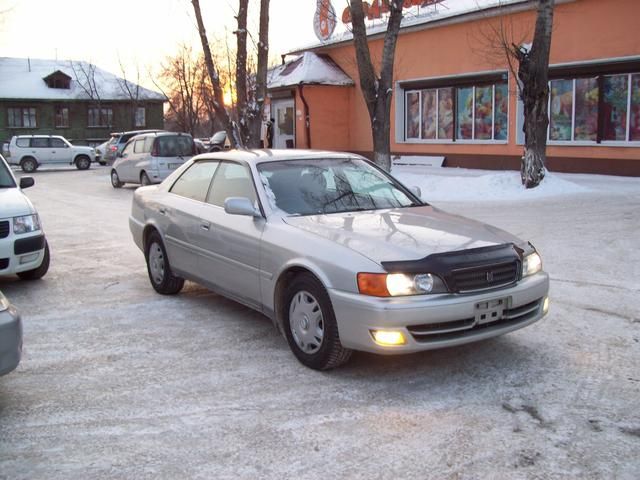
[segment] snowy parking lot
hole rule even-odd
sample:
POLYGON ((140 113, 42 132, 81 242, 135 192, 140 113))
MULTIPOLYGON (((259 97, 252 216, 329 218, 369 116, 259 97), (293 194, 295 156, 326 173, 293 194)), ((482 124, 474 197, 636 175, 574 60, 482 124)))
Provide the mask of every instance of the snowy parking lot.
POLYGON ((345 368, 323 373, 302 367, 266 317, 190 283, 178 297, 160 297, 149 285, 142 253, 134 246, 127 224, 133 188, 112 189, 107 168, 95 167, 85 172, 67 169, 35 172, 36 186, 26 191, 37 207, 51 246, 51 269, 43 280, 27 284, 12 278, 0 279, 0 289, 22 312, 25 331, 25 352, 18 370, 0 379, 0 478, 51 479, 126 478, 452 478, 567 478, 638 479, 640 470, 640 179, 583 175, 552 175, 538 192, 524 192, 517 188, 517 173, 473 172, 450 169, 400 173, 407 184, 420 183, 424 198, 447 210, 494 224, 534 243, 551 277, 551 311, 543 321, 505 336, 467 346, 398 357, 356 354, 345 368))

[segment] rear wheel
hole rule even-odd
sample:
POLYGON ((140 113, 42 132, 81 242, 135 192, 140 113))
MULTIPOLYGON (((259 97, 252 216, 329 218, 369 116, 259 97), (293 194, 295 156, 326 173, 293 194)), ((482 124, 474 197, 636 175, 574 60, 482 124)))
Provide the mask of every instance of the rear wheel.
POLYGON ((26 173, 30 173, 34 172, 37 168, 38 165, 35 159, 31 157, 27 157, 23 159, 22 160, 20 164, 22 171, 26 173))
POLYGON ((17 273, 18 277, 23 280, 36 280, 42 278, 47 272, 49 268, 50 262, 50 256, 48 244, 49 243, 45 242, 44 257, 42 262, 40 266, 35 269, 17 273))
POLYGON ((140 183, 142 186, 146 186, 151 184, 151 182, 147 174, 143 171, 140 176, 140 183))
POLYGON ((185 280, 172 274, 165 248, 158 232, 153 232, 148 239, 145 253, 148 273, 150 281, 154 289, 159 293, 165 295, 170 295, 177 294, 183 287, 185 280))
POLYGON ((123 186, 123 182, 120 181, 117 171, 113 169, 110 176, 111 177, 111 181, 113 188, 120 188, 123 186))
POLYGON ((90 168, 90 164, 91 162, 89 157, 83 155, 81 156, 76 157, 75 162, 76 166, 78 170, 86 170, 90 168))
POLYGON ((287 289, 283 311, 285 333, 289 346, 299 361, 306 366, 318 370, 328 370, 339 366, 347 362, 351 355, 352 351, 343 347, 340 342, 337 324, 329 296, 325 288, 315 276, 304 272, 296 277, 287 289))

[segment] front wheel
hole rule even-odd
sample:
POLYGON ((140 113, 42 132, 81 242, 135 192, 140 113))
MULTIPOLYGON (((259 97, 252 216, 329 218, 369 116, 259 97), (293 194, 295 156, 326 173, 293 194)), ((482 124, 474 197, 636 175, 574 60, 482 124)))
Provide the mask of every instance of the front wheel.
POLYGON ((123 186, 123 182, 120 181, 117 171, 113 169, 110 176, 111 177, 111 181, 113 188, 120 188, 123 186))
POLYGON ((21 272, 17 273, 18 277, 23 280, 36 280, 42 278, 47 272, 49 268, 50 262, 50 254, 48 244, 49 243, 45 242, 45 246, 44 257, 42 262, 40 266, 35 269, 21 272))
POLYGON ((80 156, 76 158, 75 163, 78 170, 86 170, 90 168, 90 164, 91 162, 89 158, 85 156, 80 156))
POLYGON ((177 294, 183 287, 185 280, 172 274, 165 248, 159 234, 156 231, 149 236, 145 253, 148 275, 153 288, 159 293, 165 295, 170 295, 177 294))
POLYGON ((347 362, 351 355, 352 351, 343 347, 340 341, 338 329, 332 305, 326 289, 316 277, 310 274, 304 273, 296 277, 286 291, 284 309, 284 329, 289 346, 298 360, 307 367, 318 370, 326 370, 335 368, 347 362))

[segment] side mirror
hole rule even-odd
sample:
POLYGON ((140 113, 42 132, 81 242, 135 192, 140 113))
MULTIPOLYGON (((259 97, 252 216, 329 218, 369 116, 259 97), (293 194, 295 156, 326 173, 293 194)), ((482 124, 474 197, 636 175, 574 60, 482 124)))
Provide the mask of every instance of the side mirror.
POLYGON ((229 214, 247 216, 258 217, 262 216, 259 210, 255 208, 252 202, 248 198, 242 197, 230 197, 225 200, 224 205, 225 212, 229 214))
POLYGON ((413 186, 408 189, 412 192, 412 193, 420 199, 421 199, 421 192, 422 194, 420 187, 416 186, 413 186))
POLYGON ((20 179, 20 183, 19 185, 21 189, 25 189, 31 187, 35 184, 34 178, 32 177, 21 177, 20 179))

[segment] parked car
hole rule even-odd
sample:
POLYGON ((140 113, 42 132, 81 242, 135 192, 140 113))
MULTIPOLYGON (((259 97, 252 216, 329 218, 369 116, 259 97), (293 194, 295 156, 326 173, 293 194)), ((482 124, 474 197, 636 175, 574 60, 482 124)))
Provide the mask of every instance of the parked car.
POLYGON ((301 363, 315 369, 330 369, 347 361, 352 350, 397 354, 459 345, 500 335, 527 326, 547 314, 549 280, 534 246, 492 226, 447 213, 421 201, 420 196, 362 157, 348 154, 294 150, 260 150, 199 155, 172 174, 160 185, 135 191, 129 223, 135 244, 144 252, 151 286, 160 294, 177 294, 187 278, 268 315, 285 335, 291 349, 301 363))
POLYGON ((136 131, 118 132, 111 133, 111 137, 107 144, 103 158, 105 162, 113 163, 116 159, 118 154, 122 152, 127 142, 136 135, 148 133, 160 132, 164 130, 134 130, 136 131))
POLYGON ((34 172, 40 165, 59 164, 68 164, 75 165, 80 171, 90 168, 91 162, 95 161, 95 150, 91 147, 73 145, 62 136, 48 135, 20 135, 12 137, 9 147, 11 164, 20 166, 24 172, 29 173, 34 172))
POLYGON ((196 149, 197 154, 204 153, 208 152, 209 150, 207 146, 205 144, 201 139, 194 139, 194 141, 196 149))
POLYGON ((7 374, 16 369, 21 359, 23 339, 21 318, 16 308, 12 306, 0 290, 0 375, 7 374))
POLYGON ((35 185, 32 177, 22 177, 18 185, 4 157, 0 156, 0 276, 16 274, 22 279, 27 280, 39 279, 47 273, 50 260, 48 244, 40 223, 39 217, 31 201, 22 193, 22 189, 35 185))
POLYGON ((119 188, 125 183, 138 183, 142 185, 147 185, 161 182, 172 172, 196 154, 196 149, 192 136, 184 133, 158 132, 139 135, 132 138, 126 145, 114 164, 111 173, 111 183, 114 188, 119 188))
POLYGON ((230 149, 230 143, 228 139, 227 140, 227 135, 225 131, 218 131, 210 138, 209 143, 209 152, 216 152, 230 149))
POLYGON ((107 165, 106 154, 108 150, 110 140, 108 140, 95 147, 96 157, 96 162, 103 166, 107 165))

